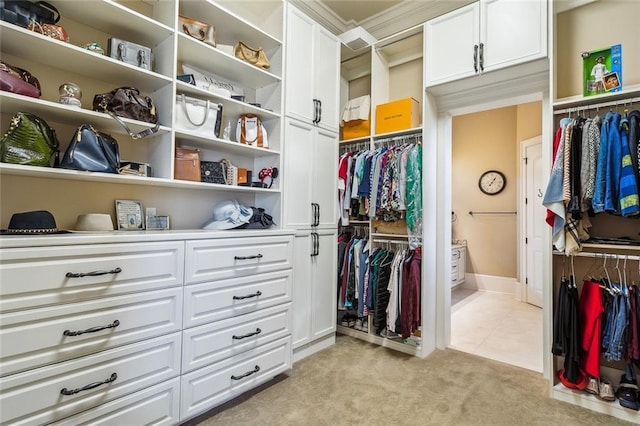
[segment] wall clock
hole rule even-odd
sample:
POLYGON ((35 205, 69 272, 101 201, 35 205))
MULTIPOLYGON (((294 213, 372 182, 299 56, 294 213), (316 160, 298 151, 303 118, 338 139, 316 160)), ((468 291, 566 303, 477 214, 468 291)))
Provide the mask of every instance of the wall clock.
POLYGON ((483 173, 480 178, 478 184, 479 188, 484 194, 491 195, 496 195, 503 191, 506 185, 506 178, 504 174, 498 171, 494 170, 490 170, 483 173))

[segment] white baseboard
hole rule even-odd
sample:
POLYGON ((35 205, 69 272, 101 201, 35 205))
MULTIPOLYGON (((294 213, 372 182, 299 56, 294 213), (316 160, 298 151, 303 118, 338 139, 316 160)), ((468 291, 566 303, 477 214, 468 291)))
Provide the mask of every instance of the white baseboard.
POLYGON ((513 277, 504 277, 479 274, 465 273, 465 281, 463 284, 463 288, 477 290, 497 292, 511 295, 515 297, 516 295, 517 279, 513 277))

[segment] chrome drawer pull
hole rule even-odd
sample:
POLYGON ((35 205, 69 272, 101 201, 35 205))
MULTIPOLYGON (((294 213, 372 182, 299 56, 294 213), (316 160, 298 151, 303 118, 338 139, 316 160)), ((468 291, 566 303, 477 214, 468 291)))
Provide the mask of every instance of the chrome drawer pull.
POLYGON ((85 273, 77 273, 67 272, 66 275, 67 278, 79 278, 89 276, 98 276, 110 274, 117 274, 123 271, 120 267, 118 267, 114 269, 109 271, 96 271, 85 273))
POLYGON ((259 328, 256 328, 256 331, 240 336, 234 335, 233 334, 232 339, 236 340, 240 340, 245 338, 257 335, 261 333, 263 331, 259 328))
POLYGON ((261 254, 256 254, 258 255, 244 256, 234 256, 234 259, 237 260, 244 260, 259 259, 263 257, 263 255, 261 254))
POLYGON ((256 297, 260 296, 263 294, 259 291, 256 292, 256 293, 248 295, 242 296, 233 296, 233 300, 239 300, 256 297))
POLYGON ((114 382, 117 378, 117 374, 113 372, 109 379, 107 379, 101 382, 95 382, 87 385, 81 388, 70 390, 66 388, 61 389, 60 393, 63 395, 71 395, 76 394, 83 391, 93 389, 102 385, 114 382))
POLYGON ((115 320, 113 323, 105 326, 99 326, 90 328, 85 330, 75 331, 65 330, 62 335, 69 336, 78 336, 87 333, 92 333, 100 331, 107 329, 114 328, 120 325, 120 324, 119 320, 115 320))
POLYGON ((239 380, 251 375, 260 371, 260 368, 257 364, 253 370, 243 374, 239 376, 232 375, 231 378, 233 380, 239 380))

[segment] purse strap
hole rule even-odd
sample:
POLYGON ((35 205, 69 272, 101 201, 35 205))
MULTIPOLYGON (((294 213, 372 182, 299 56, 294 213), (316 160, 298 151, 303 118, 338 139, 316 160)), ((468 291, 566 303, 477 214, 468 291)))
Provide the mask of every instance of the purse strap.
POLYGON ((133 132, 121 118, 111 111, 107 110, 107 113, 119 123, 125 130, 130 137, 135 140, 144 138, 158 132, 160 125, 158 122, 153 128, 149 128, 141 131, 137 133, 133 132))
POLYGON ((244 140, 246 144, 251 144, 257 140, 257 147, 263 147, 263 143, 262 124, 260 118, 256 115, 251 114, 247 114, 242 116, 241 121, 241 140, 244 140), (252 140, 246 140, 246 127, 245 120, 248 118, 256 118, 256 126, 257 130, 256 134, 256 138, 252 140))
POLYGON ((210 102, 208 99, 206 102, 206 108, 205 113, 203 117, 202 122, 198 123, 194 122, 189 115, 186 103, 186 96, 183 94, 181 94, 181 102, 183 111, 185 116, 190 123, 195 126, 198 127, 202 126, 205 122, 208 116, 210 106, 210 102))

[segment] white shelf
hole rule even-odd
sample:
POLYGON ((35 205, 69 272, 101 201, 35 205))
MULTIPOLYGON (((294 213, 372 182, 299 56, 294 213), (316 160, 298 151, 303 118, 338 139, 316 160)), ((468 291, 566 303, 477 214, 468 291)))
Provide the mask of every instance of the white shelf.
POLYGON ((337 325, 337 332, 349 336, 385 347, 414 356, 419 356, 420 346, 416 346, 405 344, 401 342, 371 334, 365 331, 357 330, 353 328, 337 325))
POLYGON ((270 149, 255 147, 232 141, 216 138, 208 138, 192 132, 176 131, 176 140, 181 141, 187 141, 192 146, 198 148, 210 150, 214 150, 218 152, 241 155, 251 158, 255 158, 266 157, 280 154, 279 151, 270 149))
POLYGON ((553 398, 599 412, 634 423, 640 422, 640 416, 639 412, 623 407, 619 404, 618 400, 609 402, 598 399, 595 395, 591 395, 583 391, 570 389, 559 383, 553 387, 553 398))
POLYGON ((385 139, 395 137, 409 136, 416 135, 421 135, 423 128, 421 127, 415 127, 417 128, 406 129, 392 132, 377 134, 371 136, 374 140, 381 139, 385 139))
POLYGON ((587 97, 580 95, 569 97, 561 98, 553 102, 553 106, 556 110, 560 109, 578 107, 582 107, 602 103, 620 101, 632 97, 636 97, 640 96, 640 85, 633 85, 631 86, 623 87, 623 91, 617 92, 606 93, 599 95, 589 96, 587 97))

